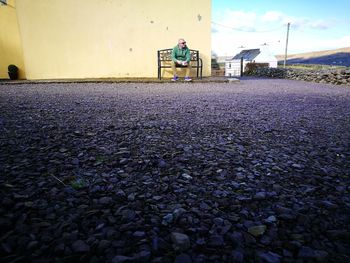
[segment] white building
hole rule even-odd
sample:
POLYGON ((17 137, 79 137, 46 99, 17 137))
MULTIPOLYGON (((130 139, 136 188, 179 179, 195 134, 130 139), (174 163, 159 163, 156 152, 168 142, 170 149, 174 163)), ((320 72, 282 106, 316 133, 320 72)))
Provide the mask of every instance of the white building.
POLYGON ((277 59, 273 54, 269 52, 266 45, 263 46, 263 47, 255 49, 249 49, 243 50, 230 59, 227 59, 225 63, 225 76, 241 76, 241 71, 240 73, 241 68, 244 70, 247 63, 255 62, 256 63, 266 63, 272 68, 277 68, 277 59), (243 64, 241 67, 241 62, 241 60, 243 64))

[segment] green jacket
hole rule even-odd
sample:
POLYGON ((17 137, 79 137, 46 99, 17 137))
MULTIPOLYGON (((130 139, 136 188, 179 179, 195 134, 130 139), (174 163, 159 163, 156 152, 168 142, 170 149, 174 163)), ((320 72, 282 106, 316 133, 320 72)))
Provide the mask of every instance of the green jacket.
POLYGON ((186 46, 185 48, 181 49, 180 49, 177 44, 173 49, 171 57, 172 59, 172 61, 176 62, 176 60, 184 61, 189 62, 190 62, 191 58, 190 53, 190 49, 186 46))

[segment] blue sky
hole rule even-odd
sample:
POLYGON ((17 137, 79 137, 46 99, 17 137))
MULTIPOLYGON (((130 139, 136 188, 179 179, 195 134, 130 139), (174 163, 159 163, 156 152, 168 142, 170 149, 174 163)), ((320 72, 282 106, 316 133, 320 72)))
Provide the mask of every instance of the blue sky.
POLYGON ((212 50, 219 55, 232 55, 238 51, 240 47, 249 48, 257 48, 265 43, 273 54, 284 54, 286 42, 287 28, 288 21, 290 24, 288 47, 288 54, 325 50, 346 47, 350 47, 350 0, 334 0, 330 1, 320 0, 212 0, 212 50))

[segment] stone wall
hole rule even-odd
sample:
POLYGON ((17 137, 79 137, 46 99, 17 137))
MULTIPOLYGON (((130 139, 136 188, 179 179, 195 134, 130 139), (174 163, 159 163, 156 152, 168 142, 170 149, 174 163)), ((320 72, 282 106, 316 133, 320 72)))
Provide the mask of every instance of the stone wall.
POLYGON ((278 78, 282 78, 314 82, 323 83, 328 83, 338 85, 350 85, 350 69, 334 70, 309 70, 295 69, 273 68, 258 68, 251 71, 245 73, 245 75, 278 78))

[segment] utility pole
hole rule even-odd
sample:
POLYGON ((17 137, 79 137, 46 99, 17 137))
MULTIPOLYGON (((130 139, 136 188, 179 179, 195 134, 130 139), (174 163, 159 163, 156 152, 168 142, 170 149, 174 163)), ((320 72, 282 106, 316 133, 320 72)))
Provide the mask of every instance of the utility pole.
POLYGON ((285 49, 284 64, 284 68, 286 67, 287 53, 288 42, 289 34, 290 23, 288 21, 287 27, 287 31, 286 44, 285 49))

